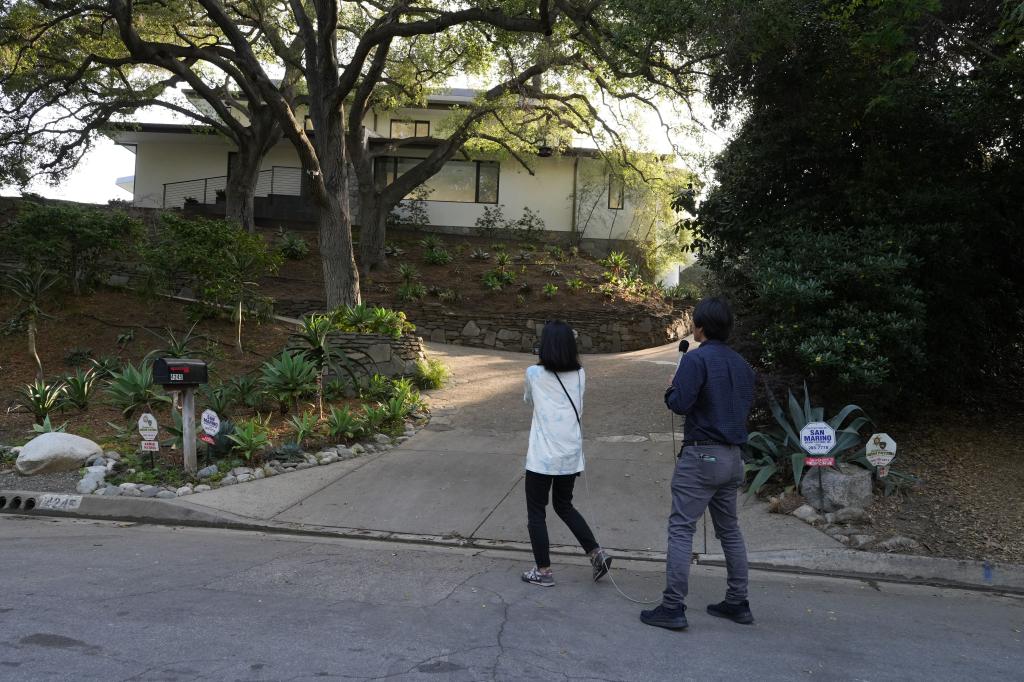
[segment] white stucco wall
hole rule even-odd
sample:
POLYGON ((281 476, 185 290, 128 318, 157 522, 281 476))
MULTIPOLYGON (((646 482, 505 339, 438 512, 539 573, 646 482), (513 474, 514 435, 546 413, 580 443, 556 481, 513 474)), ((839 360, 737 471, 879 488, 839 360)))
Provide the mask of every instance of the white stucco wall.
MULTIPOLYGON (((164 184, 227 175, 228 153, 235 148, 220 136, 171 133, 133 133, 136 155, 134 202, 137 206, 160 208, 163 204, 164 184)), ((516 160, 508 158, 500 160, 499 201, 506 219, 515 221, 527 207, 538 213, 549 231, 568 231, 572 230, 573 202, 572 198, 575 157, 550 157, 528 159, 534 171, 533 176, 516 160)), ((607 179, 598 160, 581 158, 578 164, 580 169, 580 201, 577 206, 577 229, 586 229, 585 237, 603 239, 624 239, 633 225, 634 209, 640 198, 627 192, 624 210, 609 210, 607 179)), ((487 204, 427 201, 427 209, 432 225, 472 228, 487 204)), ((297 155, 290 143, 283 142, 271 149, 261 166, 266 171, 275 166, 293 168, 300 166, 297 155)), ((402 156, 423 155, 410 150, 402 156)), ((198 197, 200 193, 190 189, 189 194, 198 197)))

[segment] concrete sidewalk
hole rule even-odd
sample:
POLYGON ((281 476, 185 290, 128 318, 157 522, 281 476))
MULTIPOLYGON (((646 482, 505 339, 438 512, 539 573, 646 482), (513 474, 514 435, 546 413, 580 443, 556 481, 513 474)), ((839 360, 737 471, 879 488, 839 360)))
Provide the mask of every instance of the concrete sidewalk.
MULTIPOLYGON (((193 495, 174 503, 194 509, 214 510, 241 517, 296 526, 343 528, 528 543, 522 475, 532 409, 522 399, 524 370, 536 360, 532 355, 437 345, 428 350, 452 367, 454 378, 449 388, 429 394, 433 416, 430 426, 399 448, 356 460, 193 495)), ((665 550, 670 478, 674 464, 672 430, 680 431, 678 417, 673 421, 660 400, 678 359, 675 345, 626 354, 584 356, 588 385, 583 416, 587 473, 577 484, 576 503, 604 547, 659 554, 665 550)), ((767 514, 763 504, 752 503, 742 506, 741 521, 750 551, 842 548, 841 544, 792 517, 767 514)), ((574 545, 571 534, 552 512, 548 517, 552 544, 574 545)), ((709 521, 706 544, 703 529, 698 528, 694 552, 720 552, 709 521)))

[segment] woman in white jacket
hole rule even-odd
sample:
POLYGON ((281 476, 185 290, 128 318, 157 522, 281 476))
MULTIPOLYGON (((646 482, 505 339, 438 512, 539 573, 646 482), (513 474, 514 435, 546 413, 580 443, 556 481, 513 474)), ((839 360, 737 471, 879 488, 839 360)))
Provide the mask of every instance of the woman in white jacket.
POLYGON ((572 504, 572 497, 575 480, 584 469, 581 424, 582 405, 585 386, 585 373, 580 365, 574 332, 565 322, 556 320, 547 323, 542 332, 539 351, 539 363, 527 369, 524 400, 534 405, 529 445, 526 461, 525 486, 529 532, 536 565, 522 574, 523 581, 540 586, 554 586, 554 581, 550 563, 549 544, 545 518, 549 494, 555 512, 569 528, 591 560, 595 582, 608 572, 612 559, 598 544, 589 526, 572 504))

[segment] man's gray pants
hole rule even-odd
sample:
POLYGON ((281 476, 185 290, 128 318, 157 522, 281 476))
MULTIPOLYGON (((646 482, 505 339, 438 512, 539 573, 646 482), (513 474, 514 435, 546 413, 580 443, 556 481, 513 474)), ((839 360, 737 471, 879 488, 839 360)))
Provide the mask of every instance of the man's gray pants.
POLYGON ((737 512, 738 491, 744 480, 744 469, 739 446, 714 445, 684 447, 677 463, 672 481, 672 507, 668 530, 667 583, 662 602, 667 606, 675 607, 683 604, 688 593, 688 582, 692 553, 692 542, 697 522, 707 508, 710 513, 716 536, 720 540, 725 557, 728 577, 727 602, 740 603, 748 598, 748 564, 745 544, 739 526, 737 512))

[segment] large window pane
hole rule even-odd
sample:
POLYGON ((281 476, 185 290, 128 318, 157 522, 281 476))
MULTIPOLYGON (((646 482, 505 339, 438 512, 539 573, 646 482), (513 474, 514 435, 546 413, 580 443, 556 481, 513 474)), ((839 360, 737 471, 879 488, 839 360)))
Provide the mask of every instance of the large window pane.
POLYGON ((474 202, 476 194, 476 166, 475 162, 459 161, 448 161, 438 173, 424 184, 432 190, 428 199, 436 201, 474 202))
POLYGON ((490 203, 494 204, 498 203, 499 176, 499 164, 495 162, 479 162, 479 174, 477 198, 477 202, 482 203, 490 203))
POLYGON ((414 137, 416 132, 415 123, 411 121, 392 120, 390 123, 390 137, 393 139, 401 139, 414 137))
POLYGON ((608 209, 620 210, 624 208, 624 184, 621 178, 613 176, 609 176, 609 188, 608 209))

